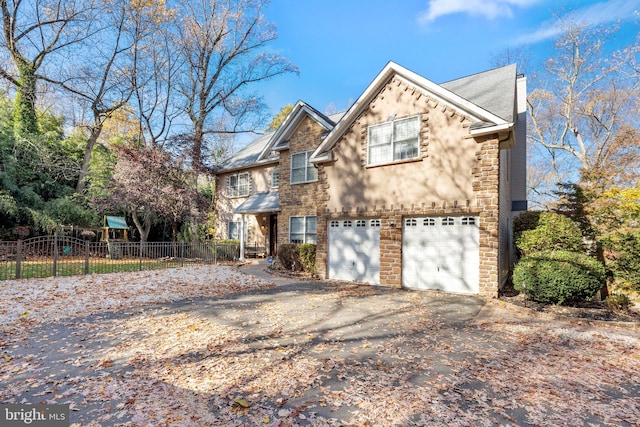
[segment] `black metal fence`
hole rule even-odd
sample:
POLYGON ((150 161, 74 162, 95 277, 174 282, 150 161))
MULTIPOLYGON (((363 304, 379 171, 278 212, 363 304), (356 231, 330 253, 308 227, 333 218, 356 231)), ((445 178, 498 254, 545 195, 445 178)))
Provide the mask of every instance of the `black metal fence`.
POLYGON ((239 242, 214 242, 192 243, 168 242, 91 242, 67 236, 52 235, 14 241, 0 241, 0 280, 85 274, 148 270, 200 264, 214 264, 236 260, 240 254, 239 242))

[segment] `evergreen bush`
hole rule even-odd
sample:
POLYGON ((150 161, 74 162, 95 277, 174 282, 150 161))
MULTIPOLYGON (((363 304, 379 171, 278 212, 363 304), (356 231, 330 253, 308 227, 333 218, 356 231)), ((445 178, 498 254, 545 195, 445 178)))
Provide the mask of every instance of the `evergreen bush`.
POLYGON ((316 257, 316 244, 300 244, 297 248, 299 258, 302 264, 305 271, 315 275, 316 269, 315 261, 316 257))
POLYGON ((616 232, 602 242, 607 250, 606 255, 608 266, 613 274, 615 281, 634 291, 640 291, 640 232, 616 232))
POLYGON ((605 284, 605 266, 596 259, 580 253, 565 251, 544 251, 530 254, 522 258, 515 267, 513 275, 514 288, 519 291, 524 291, 527 297, 539 302, 563 305, 592 299, 605 284))
POLYGON ((278 250, 278 259, 283 267, 288 270, 293 270, 298 271, 302 269, 302 265, 297 249, 297 245, 289 243, 290 244, 285 244, 279 245, 278 250))
MULTIPOLYGON (((520 254, 525 256, 532 253, 550 250, 558 250, 578 252, 583 252, 583 238, 578 224, 566 216, 552 212, 541 212, 537 221, 537 225, 532 229, 526 229, 517 233, 516 238, 516 246, 520 254)), ((535 224, 531 221, 530 225, 535 224)))

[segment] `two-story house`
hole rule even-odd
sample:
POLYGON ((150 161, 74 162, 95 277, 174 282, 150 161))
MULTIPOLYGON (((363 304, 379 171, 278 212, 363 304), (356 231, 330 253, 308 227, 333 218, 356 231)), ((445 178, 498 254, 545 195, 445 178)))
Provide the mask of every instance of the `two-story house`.
POLYGON ((217 188, 219 237, 241 238, 244 247, 264 247, 266 253, 275 254, 278 243, 317 243, 316 267, 320 277, 415 289, 432 289, 495 296, 507 277, 512 261, 512 220, 519 212, 526 209, 526 175, 525 78, 517 75, 515 66, 506 66, 441 84, 436 84, 394 63, 389 62, 345 113, 328 117, 302 101, 298 102, 278 130, 259 138, 221 165, 217 188))

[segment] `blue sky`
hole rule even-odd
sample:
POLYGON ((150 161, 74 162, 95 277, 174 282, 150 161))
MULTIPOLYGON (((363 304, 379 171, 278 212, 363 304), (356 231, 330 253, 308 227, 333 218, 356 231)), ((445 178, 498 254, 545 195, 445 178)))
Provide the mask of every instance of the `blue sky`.
POLYGON ((589 25, 627 23, 617 35, 619 43, 630 43, 637 35, 640 25, 640 0, 616 0, 600 1, 578 0, 300 0, 273 0, 265 12, 266 18, 277 26, 279 38, 270 44, 270 48, 282 54, 299 67, 301 74, 281 76, 255 87, 275 115, 283 106, 301 99, 323 112, 331 105, 339 111, 345 110, 361 93, 388 61, 393 61, 437 83, 480 72, 495 67, 495 56, 509 47, 524 46, 531 54, 530 67, 537 67, 552 53, 550 49, 563 21, 581 22, 589 25))

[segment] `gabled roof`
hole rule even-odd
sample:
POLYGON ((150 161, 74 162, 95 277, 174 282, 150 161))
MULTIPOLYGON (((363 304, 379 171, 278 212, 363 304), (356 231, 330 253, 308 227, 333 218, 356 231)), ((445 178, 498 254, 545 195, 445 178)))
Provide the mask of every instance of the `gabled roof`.
POLYGON ((508 122, 514 122, 516 80, 516 64, 506 66, 465 77, 444 83, 439 85, 472 102, 482 108, 493 113, 508 122))
POLYGON ((409 84, 427 93, 438 101, 462 112, 474 122, 471 126, 471 134, 479 134, 507 129, 513 126, 515 97, 515 66, 508 66, 456 80, 443 85, 439 85, 393 62, 389 62, 366 89, 335 126, 313 154, 310 160, 316 162, 330 160, 330 151, 344 133, 367 107, 372 100, 394 75, 409 84))
POLYGON ((325 115, 303 101, 298 101, 293 108, 282 124, 274 134, 272 141, 272 150, 279 150, 288 148, 288 141, 292 132, 294 132, 297 127, 306 116, 309 116, 321 125, 328 131, 334 128, 335 122, 325 115))
POLYGON ((222 162, 217 168, 218 172, 228 172, 254 166, 258 164, 269 163, 277 161, 279 156, 271 153, 270 144, 273 133, 272 131, 261 136, 246 146, 241 150, 222 162))

